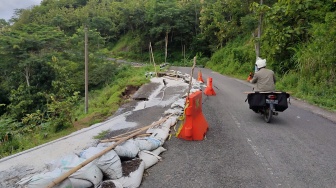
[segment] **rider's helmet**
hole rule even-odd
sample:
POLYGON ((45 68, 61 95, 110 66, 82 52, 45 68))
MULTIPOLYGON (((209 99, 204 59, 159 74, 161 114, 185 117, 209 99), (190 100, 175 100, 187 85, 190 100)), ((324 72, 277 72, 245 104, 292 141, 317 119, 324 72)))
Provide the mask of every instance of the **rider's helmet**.
POLYGON ((265 67, 266 67, 266 59, 257 58, 259 59, 256 61, 256 65, 258 69, 265 67))

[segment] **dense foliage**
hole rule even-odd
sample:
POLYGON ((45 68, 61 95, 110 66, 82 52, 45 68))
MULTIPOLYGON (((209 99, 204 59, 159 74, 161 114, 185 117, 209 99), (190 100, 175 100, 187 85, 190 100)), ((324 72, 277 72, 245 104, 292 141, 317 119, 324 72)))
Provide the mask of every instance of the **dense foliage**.
MULTIPOLYGON (((9 21, 0 19, 0 143, 13 142, 12 148, 2 147, 4 153, 22 149, 18 139, 12 139, 15 135, 36 132, 44 138, 48 132, 57 132, 70 128, 76 118, 84 118, 82 102, 84 91, 84 27, 89 27, 89 85, 91 96, 100 96, 90 103, 97 107, 89 116, 94 117, 103 117, 112 113, 120 103, 120 92, 127 86, 127 82, 123 82, 123 77, 134 77, 126 69, 111 61, 107 61, 108 57, 129 59, 141 61, 149 61, 149 43, 153 46, 155 61, 159 63, 167 61, 185 66, 197 54, 199 63, 220 72, 241 77, 247 76, 253 69, 256 56, 256 43, 260 44, 260 56, 267 59, 268 66, 276 72, 280 80, 277 84, 278 89, 292 91, 295 95, 327 108, 336 110, 336 59, 335 55, 336 37, 336 0, 269 0, 264 2, 256 0, 88 0, 43 0, 40 5, 25 9, 18 9, 9 21), (110 100, 113 107, 103 108, 102 101, 110 100), (261 38, 257 37, 258 22, 261 24, 261 38), (106 93, 114 97, 106 97, 106 93), (165 51, 167 45, 167 58, 165 51)), ((138 85, 145 82, 142 78, 136 78, 133 84, 138 85)))

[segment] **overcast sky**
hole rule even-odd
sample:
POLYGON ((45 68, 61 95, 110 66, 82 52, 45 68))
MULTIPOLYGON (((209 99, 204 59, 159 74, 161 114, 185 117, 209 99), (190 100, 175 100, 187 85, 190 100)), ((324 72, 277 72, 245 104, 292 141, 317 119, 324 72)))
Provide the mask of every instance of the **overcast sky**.
POLYGON ((0 19, 4 19, 7 21, 12 17, 14 13, 14 9, 25 9, 30 7, 34 5, 39 5, 42 0, 0 0, 0 19))

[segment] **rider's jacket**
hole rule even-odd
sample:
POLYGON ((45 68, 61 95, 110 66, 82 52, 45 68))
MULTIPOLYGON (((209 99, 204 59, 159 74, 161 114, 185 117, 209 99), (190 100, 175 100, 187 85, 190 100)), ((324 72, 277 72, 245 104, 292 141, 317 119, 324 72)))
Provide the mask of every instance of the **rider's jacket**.
POLYGON ((254 83, 256 83, 256 86, 255 91, 261 91, 266 92, 271 91, 275 91, 275 83, 276 81, 275 76, 273 71, 265 68, 261 68, 260 70, 255 73, 253 79, 249 82, 254 83))

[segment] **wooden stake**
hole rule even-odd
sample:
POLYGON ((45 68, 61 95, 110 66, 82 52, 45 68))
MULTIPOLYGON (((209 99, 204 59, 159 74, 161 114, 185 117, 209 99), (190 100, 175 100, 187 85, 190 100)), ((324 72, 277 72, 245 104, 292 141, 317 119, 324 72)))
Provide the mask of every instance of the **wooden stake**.
POLYGON ((120 144, 133 137, 139 134, 147 129, 155 126, 162 123, 167 120, 170 116, 168 116, 158 121, 153 124, 146 126, 142 128, 128 136, 118 141, 112 145, 108 147, 99 153, 95 155, 78 165, 62 175, 51 182, 47 187, 47 188, 51 188, 55 186, 60 183, 68 177, 80 169, 94 160, 99 157, 100 157, 120 144))
POLYGON ((189 96, 191 88, 192 79, 193 77, 193 73, 196 63, 196 57, 195 55, 193 65, 191 71, 190 79, 189 83, 189 87, 187 95, 187 100, 185 101, 189 100, 189 96))
POLYGON ((158 77, 157 70, 156 71, 156 66, 155 62, 152 48, 151 43, 150 41, 150 44, 149 44, 152 57, 154 65, 156 76, 157 77, 158 77))

